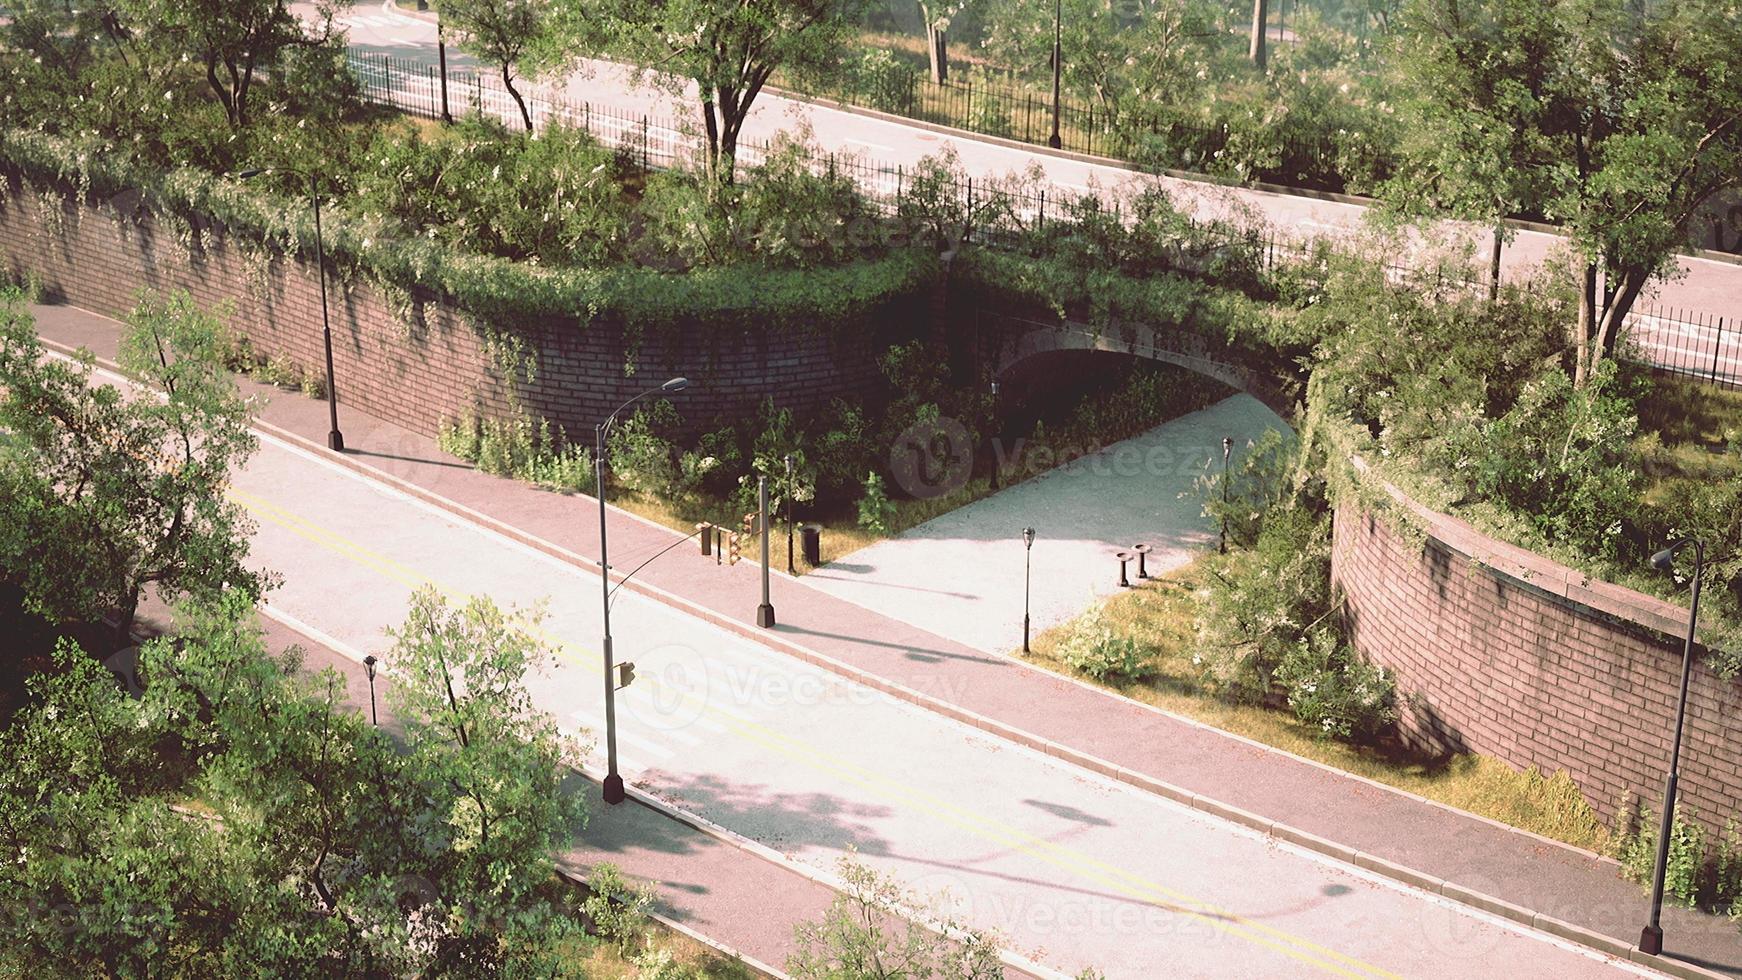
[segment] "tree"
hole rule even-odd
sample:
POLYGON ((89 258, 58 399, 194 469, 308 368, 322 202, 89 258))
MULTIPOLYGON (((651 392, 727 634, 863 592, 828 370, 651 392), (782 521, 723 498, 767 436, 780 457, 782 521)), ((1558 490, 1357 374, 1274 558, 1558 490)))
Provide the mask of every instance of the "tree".
POLYGON ((657 71, 656 82, 681 95, 694 84, 704 127, 708 170, 718 183, 731 183, 740 133, 755 100, 776 70, 823 74, 835 68, 862 0, 743 0, 726 4, 715 0, 570 0, 570 22, 595 42, 632 62, 657 71))
POLYGON ((437 970, 498 960, 504 947, 532 949, 574 925, 534 899, 539 884, 550 879, 554 853, 586 824, 585 802, 573 786, 565 785, 582 752, 579 745, 559 732, 552 718, 534 708, 524 683, 527 673, 549 670, 556 656, 547 643, 534 636, 539 614, 508 614, 486 598, 475 598, 453 611, 432 587, 414 593, 406 622, 392 633, 395 644, 385 659, 396 678, 391 698, 405 726, 405 772, 416 786, 421 814, 404 828, 419 834, 412 853, 442 937, 431 966, 437 970))
POLYGON ((215 599, 178 609, 178 639, 151 641, 140 654, 143 693, 130 699, 88 655, 64 645, 60 671, 34 679, 35 700, 0 737, 9 765, 0 770, 0 899, 12 913, 0 917, 0 971, 48 964, 59 975, 280 976, 568 976, 583 938, 579 917, 553 891, 552 850, 585 814, 553 763, 566 757, 548 722, 527 710, 519 667, 549 652, 530 638, 525 620, 500 615, 483 599, 451 618, 430 594, 419 595, 407 631, 421 647, 389 654, 389 666, 408 669, 408 744, 400 746, 345 704, 344 679, 332 670, 309 674, 294 655, 270 657, 253 622, 253 598, 230 589, 215 599), (419 732, 447 732, 456 713, 464 719, 469 745, 457 759, 444 734, 429 742, 419 732), (441 644, 439 662, 476 668, 469 676, 430 668, 430 642, 441 644), (454 685, 457 698, 430 697, 429 684, 454 685), (457 803, 461 792, 479 801, 475 810, 457 803))
POLYGON ((561 64, 555 17, 547 0, 436 0, 435 5, 445 31, 452 33, 461 49, 497 66, 505 88, 517 105, 527 132, 533 131, 533 120, 525 100, 513 83, 516 71, 531 78, 561 64))
POLYGON ((249 121, 249 96, 258 71, 275 66, 281 53, 292 47, 324 45, 332 39, 337 0, 316 0, 315 7, 321 22, 321 32, 312 36, 286 0, 118 0, 128 28, 155 44, 186 54, 204 67, 207 83, 222 105, 232 129, 245 128, 249 121))
POLYGON ((967 0, 918 0, 926 36, 926 44, 931 79, 935 83, 942 83, 948 76, 947 34, 951 21, 966 6, 967 0))
MULTIPOLYGON (((1235 44, 1226 4, 1218 0, 1144 0, 1110 5, 1097 0, 1064 0, 1060 19, 1063 81, 1068 87, 1091 96, 1110 110, 1126 99, 1153 105, 1188 104, 1221 69, 1220 62, 1230 55, 1235 44)), ((1004 5, 985 17, 990 28, 985 44, 992 57, 1007 65, 1049 65, 1055 31, 1052 6, 1014 0, 1004 0, 1004 5)))
POLYGON ((1742 45, 1742 8, 1733 0, 1687 0, 1646 4, 1630 0, 1480 0, 1452 3, 1417 0, 1406 8, 1395 43, 1398 73, 1415 79, 1421 135, 1438 142, 1413 154, 1432 201, 1452 211, 1495 213, 1509 206, 1562 223, 1578 263, 1579 314, 1572 338, 1574 379, 1581 387, 1591 376, 1596 362, 1614 351, 1627 313, 1652 278, 1673 270, 1675 253, 1687 243, 1687 224, 1701 202, 1742 179, 1742 73, 1726 68, 1742 45))
POLYGON ((931 899, 910 894, 895 881, 849 857, 840 860, 837 868, 845 886, 819 922, 803 922, 794 927, 796 951, 789 957, 785 969, 798 980, 858 980, 863 977, 884 980, 989 980, 1005 975, 997 943, 990 937, 947 921, 941 924, 963 936, 954 940, 909 918, 909 909, 921 908, 931 899))
POLYGON ((117 645, 124 645, 143 589, 151 584, 166 601, 182 595, 214 595, 228 585, 258 596, 267 583, 245 565, 248 525, 240 508, 224 496, 230 471, 248 458, 258 444, 250 429, 251 410, 223 365, 230 336, 219 320, 198 310, 184 292, 166 299, 146 294, 129 318, 120 353, 121 366, 139 380, 140 393, 128 397, 112 385, 92 386, 90 357, 69 361, 48 357, 16 293, 0 302, 0 427, 13 436, 0 450, 0 559, 6 576, 24 589, 28 608, 58 622, 95 619, 118 610, 117 645))

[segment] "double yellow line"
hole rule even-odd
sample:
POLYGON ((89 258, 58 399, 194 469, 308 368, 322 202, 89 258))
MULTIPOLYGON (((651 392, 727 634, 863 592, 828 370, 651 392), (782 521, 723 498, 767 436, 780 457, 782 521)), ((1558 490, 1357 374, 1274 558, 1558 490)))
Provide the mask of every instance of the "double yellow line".
MULTIPOLYGON (((843 779, 890 800, 930 814, 983 839, 1031 857, 1138 902, 1198 921, 1329 974, 1351 978, 1398 978, 1396 974, 1281 929, 1242 916, 1093 857, 863 767, 837 755, 791 739, 759 723, 720 710, 692 692, 673 689, 651 674, 643 675, 644 684, 664 689, 691 703, 738 736, 815 771, 843 779)), ((263 498, 232 487, 228 495, 261 520, 282 528, 412 590, 430 584, 452 599, 464 601, 466 596, 391 558, 367 548, 263 498)), ((580 666, 591 666, 567 645, 537 631, 566 660, 580 666)), ((597 657, 596 651, 582 649, 590 657, 597 657)))

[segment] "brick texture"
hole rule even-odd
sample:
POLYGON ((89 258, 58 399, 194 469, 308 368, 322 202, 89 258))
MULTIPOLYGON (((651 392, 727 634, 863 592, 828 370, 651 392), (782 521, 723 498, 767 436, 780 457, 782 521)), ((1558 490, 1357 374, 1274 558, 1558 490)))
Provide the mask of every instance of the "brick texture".
MULTIPOLYGON (((766 396, 801 415, 820 412, 836 397, 861 405, 880 397, 884 384, 876 360, 887 345, 923 331, 928 296, 905 298, 833 336, 720 331, 701 325, 636 341, 608 319, 528 318, 508 327, 533 357, 530 379, 511 383, 492 363, 483 334, 463 314, 431 295, 414 296, 412 315, 397 318, 374 286, 328 280, 335 377, 341 412, 346 404, 428 435, 469 409, 483 415, 508 416, 510 382, 526 412, 559 423, 577 438, 590 439, 591 427, 620 403, 675 374, 687 375, 697 386, 673 400, 683 418, 682 435, 691 436, 749 412, 766 396)), ((55 216, 53 201, 15 186, 0 210, 0 259, 15 277, 29 270, 41 276, 51 296, 110 315, 122 316, 142 289, 186 289, 203 309, 230 308, 230 322, 262 355, 285 357, 312 373, 323 368, 320 295, 313 263, 284 258, 262 267, 212 233, 191 252, 148 215, 123 219, 111 211, 64 201, 55 216)))
MULTIPOLYGON (((1447 533, 1430 533, 1421 546, 1351 504, 1335 514, 1333 579, 1346 598, 1346 616, 1357 651, 1396 673, 1401 731, 1406 741, 1425 752, 1473 751, 1498 757, 1516 767, 1536 766, 1546 774, 1565 769, 1600 813, 1612 819, 1623 791, 1660 807, 1670 750, 1682 660, 1681 639, 1664 631, 1663 603, 1605 585, 1605 612, 1554 592, 1554 574, 1511 574, 1509 561, 1492 559, 1514 549, 1496 542, 1472 547, 1472 531, 1441 514, 1447 533)), ((1717 831, 1742 808, 1742 683, 1722 680, 1703 664, 1697 649, 1682 751, 1679 809, 1695 808, 1702 823, 1717 831)), ((1561 580, 1578 578, 1577 573, 1561 568, 1561 580)))

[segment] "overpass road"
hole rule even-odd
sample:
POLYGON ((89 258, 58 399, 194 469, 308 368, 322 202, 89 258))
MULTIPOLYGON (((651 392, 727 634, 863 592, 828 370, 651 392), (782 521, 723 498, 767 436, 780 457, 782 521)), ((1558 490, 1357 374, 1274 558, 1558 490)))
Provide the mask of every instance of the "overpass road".
MULTIPOLYGON (((944 132, 775 95, 759 98, 744 129, 744 143, 760 143, 783 131, 805 125, 821 148, 886 166, 907 168, 947 148, 957 154, 966 173, 980 180, 1038 169, 1052 196, 1129 191, 1151 184, 1165 187, 1177 204, 1202 218, 1227 218, 1270 226, 1280 238, 1296 240, 1361 234, 1369 208, 1360 203, 1134 172, 1121 166, 944 132)), ((1634 322, 1633 337, 1649 356, 1686 348, 1693 335, 1713 329, 1699 322, 1724 317, 1724 341, 1720 348, 1701 348, 1742 377, 1742 262, 1717 252, 1678 256, 1676 276, 1656 283, 1641 302, 1676 309, 1634 322)), ((649 116, 656 127, 694 133, 700 122, 695 100, 647 82, 648 73, 617 63, 585 58, 571 76, 525 87, 546 97, 576 105, 584 103, 624 114, 649 116)), ((436 62, 436 27, 429 15, 415 16, 396 8, 390 0, 372 1, 343 10, 339 18, 355 51, 432 67, 436 62)), ((1565 247, 1560 235, 1520 228, 1503 249, 1502 278, 1521 278, 1565 247)), ((1436 236, 1469 242, 1485 257, 1490 230, 1447 222, 1436 236)), ((449 46, 449 69, 478 69, 477 61, 449 46)), ((1418 239, 1404 248, 1403 255, 1422 246, 1418 239)))

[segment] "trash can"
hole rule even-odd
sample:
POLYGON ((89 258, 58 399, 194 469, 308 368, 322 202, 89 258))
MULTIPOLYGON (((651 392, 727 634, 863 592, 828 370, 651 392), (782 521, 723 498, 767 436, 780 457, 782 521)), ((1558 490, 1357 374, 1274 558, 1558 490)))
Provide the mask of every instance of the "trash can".
POLYGON ((817 567, 821 565, 820 552, 820 540, 821 526, 816 524, 804 524, 799 527, 801 538, 801 550, 805 562, 812 567, 817 567))

